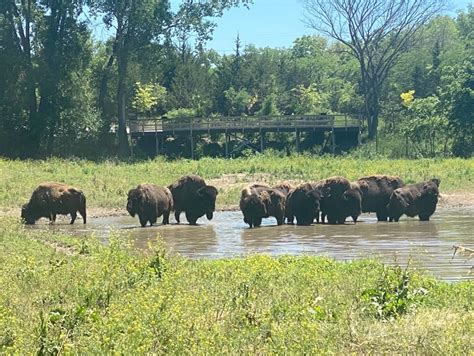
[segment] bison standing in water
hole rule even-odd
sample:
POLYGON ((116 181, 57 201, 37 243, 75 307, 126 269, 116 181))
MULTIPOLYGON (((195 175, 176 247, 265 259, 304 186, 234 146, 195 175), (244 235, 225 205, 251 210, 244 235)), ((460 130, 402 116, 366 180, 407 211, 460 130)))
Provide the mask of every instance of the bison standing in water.
POLYGON ((189 176, 184 176, 174 183, 168 186, 172 194, 174 203, 175 216, 177 223, 180 223, 180 216, 181 212, 185 212, 187 221, 192 225, 196 225, 197 220, 205 214, 209 221, 213 218, 213 214, 215 210, 215 204, 218 193, 217 189, 214 186, 206 185, 205 180, 196 175, 187 175, 189 176))
POLYGON ((440 179, 432 179, 428 181, 406 186, 405 187, 394 190, 390 198, 388 206, 389 220, 390 222, 394 221, 398 222, 400 217, 404 214, 410 217, 414 217, 418 215, 420 221, 429 221, 430 216, 435 212, 438 200, 440 179))
POLYGON ((42 217, 49 218, 50 222, 55 223, 57 215, 65 215, 70 214, 71 218, 70 224, 74 223, 77 217, 77 211, 82 216, 84 225, 86 222, 86 199, 83 192, 71 186, 61 183, 41 183, 34 191, 28 203, 22 206, 21 216, 26 224, 33 224, 42 217))
POLYGON ((351 216, 355 222, 361 213, 361 206, 362 194, 358 184, 349 182, 345 177, 330 177, 318 183, 318 186, 322 192, 321 206, 322 218, 323 223, 326 215, 330 224, 343 224, 347 217, 351 216))
POLYGON ((141 184, 128 192, 128 199, 126 209, 132 217, 138 215, 141 226, 144 227, 149 221, 151 226, 156 222, 159 217, 163 215, 163 225, 169 224, 169 215, 173 208, 173 196, 168 188, 159 186, 152 184, 141 184))
POLYGON ((296 216, 297 225, 310 225, 314 222, 315 218, 319 218, 320 204, 321 197, 322 195, 320 189, 315 184, 309 183, 304 183, 291 190, 287 196, 285 210, 285 215, 287 219, 287 223, 292 224, 294 223, 294 219, 296 216))
POLYGON ((394 190, 404 186, 403 181, 398 177, 392 176, 378 175, 376 176, 362 177, 356 182, 359 184, 362 194, 362 212, 375 212, 377 217, 378 221, 387 221, 388 215, 387 205, 389 202, 390 197, 394 190))
POLYGON ((284 220, 285 212, 285 206, 286 196, 280 190, 271 188, 267 186, 255 184, 243 189, 241 195, 240 204, 240 208, 244 216, 244 222, 248 224, 251 228, 260 226, 263 218, 274 216, 277 221, 277 225, 282 225, 284 220))

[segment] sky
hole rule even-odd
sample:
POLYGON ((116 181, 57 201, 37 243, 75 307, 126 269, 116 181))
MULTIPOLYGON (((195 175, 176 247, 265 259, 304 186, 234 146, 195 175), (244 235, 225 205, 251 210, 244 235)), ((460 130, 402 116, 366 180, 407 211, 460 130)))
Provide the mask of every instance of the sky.
MULTIPOLYGON (((213 40, 208 43, 207 47, 212 48, 222 54, 228 54, 233 52, 235 39, 238 33, 239 35, 242 45, 253 44, 259 47, 290 47, 295 39, 306 34, 313 34, 314 32, 303 23, 304 15, 304 8, 301 0, 254 0, 254 4, 248 9, 244 8, 235 8, 226 12, 223 17, 217 20, 217 26, 213 36, 213 40)), ((458 10, 466 9, 469 4, 473 4, 474 0, 451 0, 448 6, 448 14, 454 16, 458 10)), ((172 0, 173 3, 180 3, 176 0, 172 0)))
MULTIPOLYGON (((304 8, 302 0, 253 0, 253 4, 248 8, 242 7, 230 9, 220 18, 216 19, 217 26, 213 34, 213 39, 207 43, 207 48, 211 48, 222 54, 232 54, 235 47, 235 40, 238 34, 243 47, 253 43, 256 47, 289 48, 295 39, 307 34, 314 34, 314 31, 307 27, 303 21, 304 17, 304 8)), ((474 5, 474 0, 450 0, 446 13, 454 17, 457 11, 466 9, 469 4, 474 5)), ((105 40, 111 33, 100 24, 100 20, 92 21, 96 24, 93 35, 100 40, 105 40)), ((170 0, 172 9, 176 9, 182 0, 170 0)))

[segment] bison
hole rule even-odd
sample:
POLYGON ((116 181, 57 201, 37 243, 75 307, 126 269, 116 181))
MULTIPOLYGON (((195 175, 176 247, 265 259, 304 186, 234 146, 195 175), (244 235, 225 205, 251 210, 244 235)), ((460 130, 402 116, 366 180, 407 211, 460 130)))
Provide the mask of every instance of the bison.
POLYGON ((404 214, 410 217, 414 217, 418 215, 420 221, 429 221, 430 217, 435 212, 438 200, 440 180, 438 179, 432 179, 425 182, 404 186, 393 191, 389 200, 387 207, 390 222, 394 221, 398 222, 400 217, 404 214))
POLYGON ((215 210, 215 204, 218 193, 217 189, 214 186, 206 185, 205 180, 196 175, 188 175, 182 177, 174 183, 168 186, 168 187, 172 194, 174 202, 175 217, 178 224, 180 221, 180 216, 181 212, 185 212, 187 221, 192 225, 196 225, 197 220, 205 214, 208 220, 213 219, 213 214, 215 210))
POLYGON ((377 217, 378 221, 387 221, 388 215, 387 205, 389 202, 390 197, 394 190, 404 186, 403 182, 399 177, 393 176, 377 175, 375 176, 362 177, 356 182, 359 184, 362 194, 362 212, 375 212, 377 217))
POLYGON ((326 215, 327 219, 330 224, 343 224, 348 216, 352 216, 356 220, 361 213, 361 193, 358 185, 352 184, 344 177, 337 176, 328 178, 317 183, 317 188, 318 186, 322 193, 321 204, 322 221, 324 224, 326 215))
POLYGON ((260 226, 263 218, 266 218, 271 216, 275 217, 277 221, 277 225, 282 225, 284 221, 286 195, 279 190, 263 185, 252 185, 242 190, 240 202, 240 208, 244 216, 244 222, 248 224, 251 228, 260 226))
POLYGON ((169 215, 173 208, 173 196, 168 188, 159 186, 152 184, 141 184, 128 192, 128 197, 126 209, 132 217, 138 215, 141 226, 145 227, 148 221, 151 227, 155 223, 159 217, 163 215, 163 225, 169 224, 169 215))
POLYGON ((29 202, 22 207, 21 216, 26 224, 33 224, 42 217, 48 218, 52 224, 56 221, 56 214, 65 215, 70 214, 71 218, 70 224, 74 224, 77 217, 77 211, 82 216, 84 225, 86 222, 86 199, 83 192, 71 186, 61 183, 42 183, 34 190, 29 202))
POLYGON ((296 216, 297 225, 310 225, 314 222, 315 218, 319 218, 320 202, 322 195, 320 190, 314 183, 304 183, 289 192, 286 200, 285 215, 289 224, 293 224, 296 216))

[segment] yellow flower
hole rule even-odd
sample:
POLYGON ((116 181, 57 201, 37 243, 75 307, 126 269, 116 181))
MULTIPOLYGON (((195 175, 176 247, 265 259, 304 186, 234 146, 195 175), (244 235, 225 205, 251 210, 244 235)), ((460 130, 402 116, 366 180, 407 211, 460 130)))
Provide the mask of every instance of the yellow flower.
POLYGON ((402 105, 403 105, 407 107, 411 105, 414 100, 414 98, 415 90, 408 90, 407 92, 399 94, 402 101, 402 105))

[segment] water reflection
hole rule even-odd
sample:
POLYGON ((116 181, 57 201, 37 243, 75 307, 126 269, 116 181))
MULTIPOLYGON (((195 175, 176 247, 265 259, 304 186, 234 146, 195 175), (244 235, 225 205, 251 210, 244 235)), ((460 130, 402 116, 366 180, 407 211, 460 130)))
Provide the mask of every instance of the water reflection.
POLYGON ((349 223, 342 225, 316 225, 304 227, 287 225, 277 226, 274 218, 265 219, 262 228, 250 229, 243 223, 241 212, 217 212, 211 222, 202 218, 200 226, 179 225, 175 224, 141 228, 136 220, 128 216, 91 219, 87 225, 77 224, 70 226, 64 222, 56 225, 41 223, 30 228, 57 230, 84 236, 92 232, 106 241, 112 231, 119 231, 130 237, 137 248, 145 249, 160 236, 169 250, 193 258, 213 258, 239 256, 255 253, 282 254, 312 254, 329 256, 341 260, 350 260, 363 257, 377 257, 386 263, 404 265, 412 258, 423 268, 444 279, 451 280, 471 278, 466 274, 473 262, 467 263, 465 258, 459 257, 452 258, 452 245, 472 246, 474 225, 471 210, 442 210, 437 212, 430 222, 421 222, 415 219, 404 218, 398 223, 378 223, 374 216, 364 215, 358 224, 349 223))

